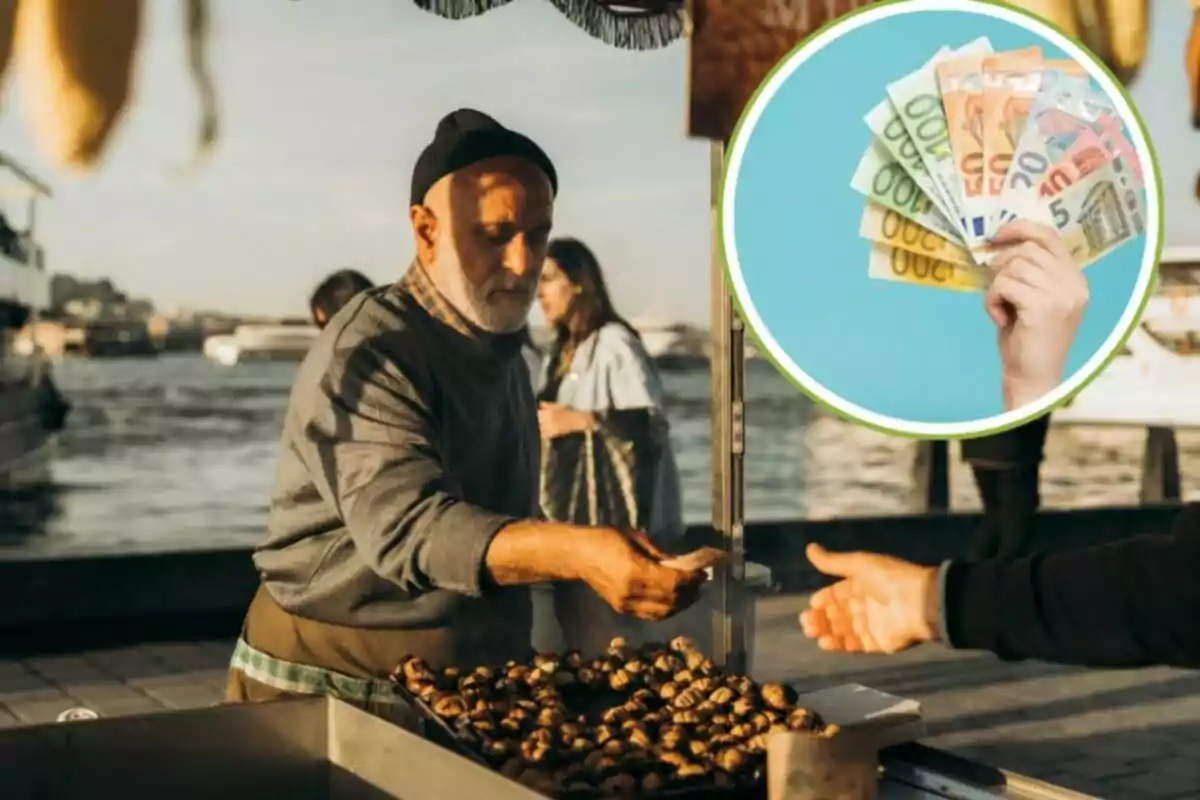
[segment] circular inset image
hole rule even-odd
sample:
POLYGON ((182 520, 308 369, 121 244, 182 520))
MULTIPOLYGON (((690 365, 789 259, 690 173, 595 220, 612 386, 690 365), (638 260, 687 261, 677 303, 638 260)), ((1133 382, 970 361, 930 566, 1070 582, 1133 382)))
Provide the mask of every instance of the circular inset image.
POLYGON ((763 352, 806 393, 836 412, 872 427, 908 436, 956 438, 998 432, 1045 413, 1074 394, 1100 371, 1135 326, 1153 282, 1162 236, 1160 176, 1143 125, 1123 90, 1091 54, 1030 14, 974 0, 902 0, 871 5, 828 26, 796 48, 768 76, 747 108, 730 143, 720 206, 720 232, 734 298, 763 352))

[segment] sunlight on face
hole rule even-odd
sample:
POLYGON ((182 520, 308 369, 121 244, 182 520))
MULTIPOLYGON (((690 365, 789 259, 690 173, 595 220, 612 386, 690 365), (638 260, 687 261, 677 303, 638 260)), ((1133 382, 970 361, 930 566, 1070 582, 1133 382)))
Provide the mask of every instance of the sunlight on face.
POLYGON ((532 164, 523 160, 505 157, 482 161, 443 179, 430 192, 427 203, 440 222, 436 252, 430 273, 436 288, 466 319, 484 330, 496 333, 512 332, 524 326, 534 299, 549 238, 553 215, 553 195, 548 178, 532 164))

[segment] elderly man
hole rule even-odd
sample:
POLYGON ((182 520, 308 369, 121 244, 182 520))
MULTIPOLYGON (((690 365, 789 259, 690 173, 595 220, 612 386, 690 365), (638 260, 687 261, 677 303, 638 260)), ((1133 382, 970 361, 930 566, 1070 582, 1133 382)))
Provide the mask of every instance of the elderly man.
POLYGON ((528 584, 582 580, 619 611, 650 620, 667 617, 696 599, 704 572, 671 569, 643 535, 537 521, 539 458, 536 406, 521 346, 553 220, 558 175, 547 155, 533 141, 477 111, 464 108, 445 117, 412 172, 410 215, 417 257, 400 283, 359 293, 323 330, 299 370, 289 403, 266 538, 254 555, 262 580, 231 662, 228 700, 253 701, 288 694, 333 694, 371 706, 389 702, 390 690, 379 681, 409 653, 436 665, 497 663, 528 655, 531 621, 528 584))

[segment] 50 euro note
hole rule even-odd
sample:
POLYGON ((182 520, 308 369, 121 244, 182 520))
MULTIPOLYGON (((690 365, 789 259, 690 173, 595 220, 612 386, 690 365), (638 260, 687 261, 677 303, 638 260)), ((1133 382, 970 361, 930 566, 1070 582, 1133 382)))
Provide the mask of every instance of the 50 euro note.
POLYGON ((868 262, 868 276, 872 279, 956 291, 982 291, 988 284, 990 277, 987 268, 973 265, 964 265, 880 243, 873 243, 868 262))
POLYGON ((968 245, 981 241, 984 235, 984 225, 992 201, 985 193, 985 178, 983 144, 983 55, 972 55, 939 62, 935 69, 939 88, 941 93, 954 169, 956 173, 965 239, 968 245))
POLYGON ((1093 263, 1145 231, 1144 199, 1142 189, 1131 167, 1119 155, 1047 199, 1027 194, 1017 216, 1055 228, 1071 253, 1072 258, 1082 267, 1093 263))
POLYGON ((867 240, 938 260, 966 266, 974 266, 975 262, 966 248, 886 207, 869 201, 865 206, 859 229, 860 236, 867 240))
MULTIPOLYGON (((954 220, 958 213, 942 199, 914 141, 908 132, 901 117, 890 99, 886 97, 863 118, 868 127, 893 157, 909 174, 946 220, 954 220)), ((954 52, 948 47, 941 47, 933 57, 912 74, 931 67, 940 59, 950 55, 954 52)))
MULTIPOLYGON (((935 191, 964 240, 967 232, 947 125, 946 117, 934 63, 927 66, 888 85, 887 94, 910 136, 932 180, 935 191)), ((981 37, 954 51, 955 58, 990 54, 993 50, 987 37, 981 37)))
POLYGON ((1004 183, 998 208, 997 223, 1001 224, 1013 218, 1013 207, 1028 203, 1024 196, 1037 189, 1050 169, 1060 163, 1079 137, 1090 131, 1094 132, 1099 120, 1115 113, 1107 97, 1093 87, 1086 78, 1079 78, 1057 70, 1044 70, 1041 88, 1034 100, 1004 183))
POLYGON ((914 179, 888 151, 881 142, 872 137, 872 142, 863 155, 849 185, 869 200, 890 209, 928 229, 936 232, 953 241, 962 242, 957 229, 937 210, 932 201, 920 188, 914 179))
POLYGON ((983 151, 985 180, 984 193, 989 199, 989 210, 984 225, 984 237, 994 234, 998 213, 996 209, 1013 156, 1026 122, 1031 105, 1040 87, 1044 63, 1040 48, 1034 47, 1024 50, 1001 53, 985 58, 982 63, 983 83, 983 151))

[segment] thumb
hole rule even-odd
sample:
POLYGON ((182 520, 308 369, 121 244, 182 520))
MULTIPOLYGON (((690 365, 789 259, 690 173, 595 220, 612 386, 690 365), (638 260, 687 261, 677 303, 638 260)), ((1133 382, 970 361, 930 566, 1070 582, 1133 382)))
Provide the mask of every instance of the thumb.
POLYGON ((812 565, 820 572, 827 575, 844 578, 854 577, 862 568, 862 559, 860 553, 832 553, 816 543, 810 543, 806 549, 806 555, 812 565))
POLYGON ((661 561, 669 557, 664 552, 660 550, 645 532, 638 530, 628 531, 628 536, 638 548, 642 550, 655 561, 661 561))

